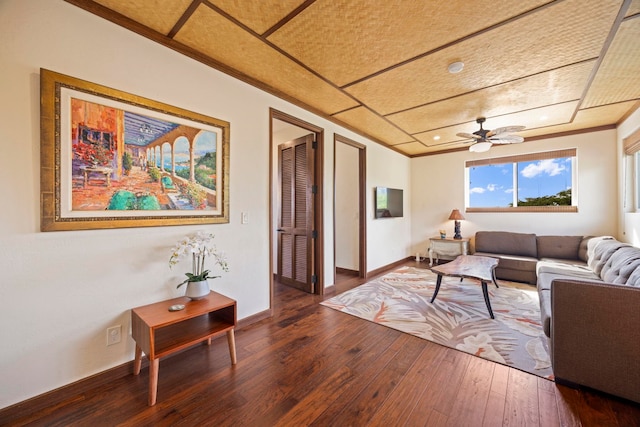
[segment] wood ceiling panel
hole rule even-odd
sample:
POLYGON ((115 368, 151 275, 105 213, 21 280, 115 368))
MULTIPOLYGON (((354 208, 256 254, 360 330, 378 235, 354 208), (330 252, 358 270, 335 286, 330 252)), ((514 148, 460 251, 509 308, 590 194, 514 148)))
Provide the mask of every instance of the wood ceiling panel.
POLYGON ((269 36, 269 40, 339 86, 344 85, 483 29, 548 2, 544 0, 503 1, 487 0, 410 1, 395 0, 317 0, 294 19, 269 36))
POLYGON ((640 0, 632 0, 632 2, 625 16, 631 16, 640 13, 640 0))
POLYGON ((408 143, 405 143, 394 146, 394 149, 399 151, 409 156, 420 155, 429 152, 430 148, 426 147, 422 144, 418 142, 412 142, 408 143))
POLYGON ((628 101, 620 103, 580 110, 579 110, 573 122, 554 126, 547 126, 523 131, 518 134, 526 138, 529 137, 546 135, 556 133, 573 131, 615 124, 624 116, 636 106, 636 101, 628 101))
POLYGON ((623 22, 620 27, 588 92, 583 104, 585 108, 615 103, 633 98, 640 99, 640 16, 623 22))
POLYGON ((279 22, 304 2, 304 0, 282 0, 269 2, 265 1, 256 1, 252 2, 248 1, 228 0, 209 0, 210 3, 215 5, 257 33, 262 34, 279 22))
POLYGON ((363 107, 359 107, 333 115, 333 117, 345 123, 359 128, 365 130, 367 134, 384 142, 389 145, 393 145, 413 141, 413 138, 395 127, 382 118, 363 107))
POLYGON ((529 77, 431 104, 411 110, 388 116, 388 119, 412 134, 428 130, 441 128, 454 123, 462 123, 474 120, 478 117, 492 117, 507 114, 513 111, 520 111, 533 109, 549 104, 556 104, 580 98, 595 61, 589 61, 582 63, 529 77))
POLYGON ((331 114, 358 105, 351 98, 262 42, 261 40, 235 25, 221 15, 204 5, 200 5, 176 35, 174 39, 201 52, 218 61, 230 66, 243 73, 264 83, 270 87, 301 101, 327 114, 331 114))
MULTIPOLYGON (((487 120, 484 124, 484 129, 494 129, 500 127, 512 125, 523 125, 528 129, 546 126, 569 123, 578 104, 578 100, 565 103, 543 107, 511 114, 502 115, 497 117, 487 116, 487 120)), ((431 147, 437 147, 441 148, 446 145, 449 148, 461 147, 468 146, 467 141, 455 135, 459 132, 471 133, 478 130, 479 126, 474 120, 463 124, 412 135, 418 140, 431 147), (440 140, 436 141, 432 138, 436 135, 440 135, 440 140)), ((525 136, 525 131, 515 133, 516 135, 525 136)))
POLYGON ((166 36, 175 25, 193 0, 141 0, 133 1, 111 0, 95 0, 95 2, 115 11, 136 21, 166 36))
POLYGON ((619 29, 615 18, 626 0, 477 0, 422 1, 392 0, 275 0, 253 1, 221 0, 65 0, 73 4, 175 50, 321 115, 331 116, 351 129, 410 156, 468 148, 455 133, 477 131, 476 117, 487 116, 486 129, 515 124, 527 126, 525 137, 615 124, 640 103, 640 0, 632 0, 619 29), (447 65, 459 59, 466 65, 460 74, 448 74, 447 65), (596 64, 601 64, 595 77, 591 73, 596 64), (550 118, 543 124, 539 121, 542 114, 550 118), (606 43, 611 33, 615 35, 609 47, 606 43), (261 35, 276 30, 265 40, 261 35))
POLYGON ((379 113, 384 115, 435 101, 581 61, 592 59, 598 56, 619 8, 619 0, 584 3, 580 0, 567 0, 529 15, 493 30, 450 47, 347 88, 348 92, 379 113), (452 75, 447 72, 447 65, 454 60, 461 60, 466 64, 462 72, 452 75))

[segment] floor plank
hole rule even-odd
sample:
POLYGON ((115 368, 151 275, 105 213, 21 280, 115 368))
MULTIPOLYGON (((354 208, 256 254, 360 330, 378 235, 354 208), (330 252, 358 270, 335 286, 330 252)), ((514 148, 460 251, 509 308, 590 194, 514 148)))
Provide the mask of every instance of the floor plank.
MULTIPOLYGON (((226 426, 423 426, 463 425, 618 426, 640 426, 640 405, 593 391, 568 388, 532 375, 387 328, 319 305, 323 298, 277 284, 272 317, 235 331, 238 365, 231 366, 225 337, 214 339, 211 346, 199 345, 160 361, 158 403, 152 407, 147 407, 148 369, 144 368, 139 376, 130 375, 84 387, 74 395, 48 394, 45 406, 39 403, 28 410, 20 405, 0 410, 0 425, 25 426, 226 426)), ((342 291, 363 282, 351 278, 335 287, 342 291)), ((425 266, 413 262, 406 265, 425 266)))

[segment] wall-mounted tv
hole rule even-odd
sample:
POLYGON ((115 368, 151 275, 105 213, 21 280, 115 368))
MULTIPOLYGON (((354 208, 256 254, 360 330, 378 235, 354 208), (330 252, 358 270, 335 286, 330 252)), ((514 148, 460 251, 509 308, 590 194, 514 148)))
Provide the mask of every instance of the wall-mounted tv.
POLYGON ((403 190, 384 187, 376 187, 374 192, 375 212, 375 218, 384 218, 403 217, 403 190))

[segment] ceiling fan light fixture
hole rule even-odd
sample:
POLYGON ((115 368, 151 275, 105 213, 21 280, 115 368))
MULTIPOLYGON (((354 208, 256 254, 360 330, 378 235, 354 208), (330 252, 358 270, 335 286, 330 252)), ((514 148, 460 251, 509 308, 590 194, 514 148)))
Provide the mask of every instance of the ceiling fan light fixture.
POLYGON ((469 151, 474 152, 485 152, 489 150, 491 148, 492 144, 491 142, 483 141, 474 144, 469 147, 469 151))
POLYGON ((448 65, 448 69, 449 73, 454 74, 456 74, 462 71, 464 67, 464 63, 460 61, 456 61, 448 65))

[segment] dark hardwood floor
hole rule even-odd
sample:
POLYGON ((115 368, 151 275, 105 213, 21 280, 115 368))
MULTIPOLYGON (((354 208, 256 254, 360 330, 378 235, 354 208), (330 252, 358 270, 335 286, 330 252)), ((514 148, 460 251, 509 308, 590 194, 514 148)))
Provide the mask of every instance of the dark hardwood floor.
MULTIPOLYGON (((50 402, 34 411, 27 411, 18 407, 0 412, 0 425, 95 426, 443 426, 640 426, 640 406, 591 391, 568 388, 523 372, 426 341, 319 305, 323 298, 277 284, 273 317, 236 331, 238 365, 231 366, 225 337, 215 339, 211 346, 199 345, 160 362, 158 402, 154 407, 147 407, 148 369, 144 368, 140 376, 130 375, 85 389, 62 400, 53 393, 48 396, 50 402)), ((363 282, 353 277, 340 277, 335 292, 341 292, 363 282)))

